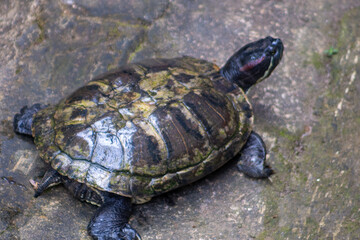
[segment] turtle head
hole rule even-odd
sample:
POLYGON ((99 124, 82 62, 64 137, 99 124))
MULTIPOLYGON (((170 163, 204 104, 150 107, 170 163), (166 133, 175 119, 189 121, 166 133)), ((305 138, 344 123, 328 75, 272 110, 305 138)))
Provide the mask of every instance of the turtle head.
POLYGON ((275 39, 269 36, 259 40, 248 44, 243 47, 234 54, 226 63, 221 69, 221 73, 226 79, 235 83, 245 91, 245 92, 253 85, 260 82, 269 76, 276 67, 280 61, 282 57, 284 47, 280 39, 275 39))

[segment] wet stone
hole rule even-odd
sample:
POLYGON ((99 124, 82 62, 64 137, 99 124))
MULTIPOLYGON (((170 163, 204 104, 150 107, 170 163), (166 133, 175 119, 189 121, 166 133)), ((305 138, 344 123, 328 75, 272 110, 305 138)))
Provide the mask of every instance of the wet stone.
POLYGON ((145 1, 137 0, 129 2, 124 0, 116 1, 113 0, 104 2, 98 1, 71 0, 71 1, 64 0, 63 2, 69 10, 78 15, 83 16, 85 13, 91 16, 102 17, 111 17, 115 19, 120 19, 136 21, 144 21, 145 23, 150 22, 161 16, 166 9, 168 5, 168 0, 157 0, 145 1))
MULTIPOLYGON (((281 38, 285 46, 283 61, 269 78, 249 91, 248 96, 254 111, 254 130, 263 137, 267 146, 268 162, 276 172, 269 181, 259 181, 246 178, 236 170, 236 161, 231 161, 218 171, 204 179, 190 185, 155 198, 146 204, 136 206, 130 223, 141 235, 143 239, 204 239, 358 239, 360 235, 359 152, 360 71, 359 67, 360 5, 359 0, 279 1, 248 0, 200 1, 177 0, 123 1, 73 0, 51 1, 16 1, 6 0, 1 2, 0 17, 0 239, 90 239, 85 228, 97 208, 74 199, 63 187, 53 187, 34 200, 29 179, 40 179, 48 167, 40 158, 31 138, 14 134, 12 130, 12 118, 24 105, 56 103, 96 76, 126 63, 154 57, 175 57, 186 55, 205 59, 221 67, 230 56, 245 43, 270 35, 281 38), (323 54, 332 47, 338 51, 332 55, 323 54)), ((98 184, 111 186, 122 181, 142 181, 121 175, 90 169, 89 180, 102 179, 98 184)), ((88 167, 80 163, 70 171, 82 171, 84 179, 88 167)), ((101 123, 97 130, 105 134, 109 123, 101 123)), ((129 123, 124 129, 133 133, 136 128, 129 123)), ((130 192, 125 186, 117 185, 119 191, 130 192)), ((131 152, 124 149, 125 158, 131 159, 131 152)), ((81 121, 81 116, 73 116, 76 121, 81 121)), ((127 123, 119 121, 119 129, 127 123)), ((179 77, 186 81, 185 75, 179 77)))
POLYGON ((31 45, 31 41, 32 42, 39 38, 40 34, 40 31, 37 25, 35 24, 33 24, 27 29, 25 31, 17 41, 15 42, 16 46, 22 50, 24 50, 31 45))

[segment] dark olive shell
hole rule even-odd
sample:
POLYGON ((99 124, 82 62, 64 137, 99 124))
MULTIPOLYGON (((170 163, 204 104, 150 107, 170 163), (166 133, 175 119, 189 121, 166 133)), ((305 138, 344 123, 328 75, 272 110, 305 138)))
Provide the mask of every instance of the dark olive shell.
POLYGON ((96 78, 56 105, 43 109, 36 114, 33 121, 33 133, 40 156, 61 174, 95 188, 134 198, 134 202, 142 202, 154 196, 192 182, 214 171, 237 154, 250 134, 252 125, 252 112, 251 107, 243 91, 230 83, 219 74, 219 68, 211 63, 189 57, 171 59, 153 59, 134 64, 130 64, 96 78))

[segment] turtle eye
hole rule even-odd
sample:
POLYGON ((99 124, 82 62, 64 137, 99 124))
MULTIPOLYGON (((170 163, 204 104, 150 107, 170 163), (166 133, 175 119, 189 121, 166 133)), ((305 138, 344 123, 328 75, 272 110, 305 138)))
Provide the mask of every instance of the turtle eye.
POLYGON ((274 56, 276 53, 276 48, 273 46, 268 46, 265 51, 267 55, 274 56))

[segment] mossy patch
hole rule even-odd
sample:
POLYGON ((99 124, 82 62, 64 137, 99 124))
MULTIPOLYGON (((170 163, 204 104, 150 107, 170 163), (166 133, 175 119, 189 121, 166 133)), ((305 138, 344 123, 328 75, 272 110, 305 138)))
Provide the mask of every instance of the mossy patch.
POLYGON ((107 66, 107 70, 109 71, 117 68, 119 66, 115 64, 110 64, 107 66))
POLYGON ((46 22, 44 18, 40 15, 37 15, 35 18, 34 23, 35 21, 35 23, 38 27, 40 31, 38 38, 35 40, 35 44, 39 44, 43 42, 44 41, 46 37, 45 32, 45 28, 46 22))
POLYGON ((16 76, 17 75, 21 73, 23 70, 20 66, 17 66, 16 70, 15 71, 16 76))
POLYGON ((143 42, 140 42, 136 47, 132 53, 130 53, 128 60, 128 62, 132 62, 138 52, 139 53, 142 49, 143 51, 144 46, 143 42))
POLYGON ((315 52, 311 57, 311 62, 314 67, 318 70, 322 70, 324 67, 324 60, 323 56, 319 53, 315 52))
POLYGON ((109 30, 107 34, 107 39, 105 40, 110 40, 119 38, 123 36, 123 35, 117 26, 115 26, 109 30))
POLYGON ((136 28, 143 29, 147 29, 149 28, 149 24, 145 23, 138 23, 140 22, 135 23, 120 21, 118 21, 116 22, 117 26, 122 27, 136 28))

